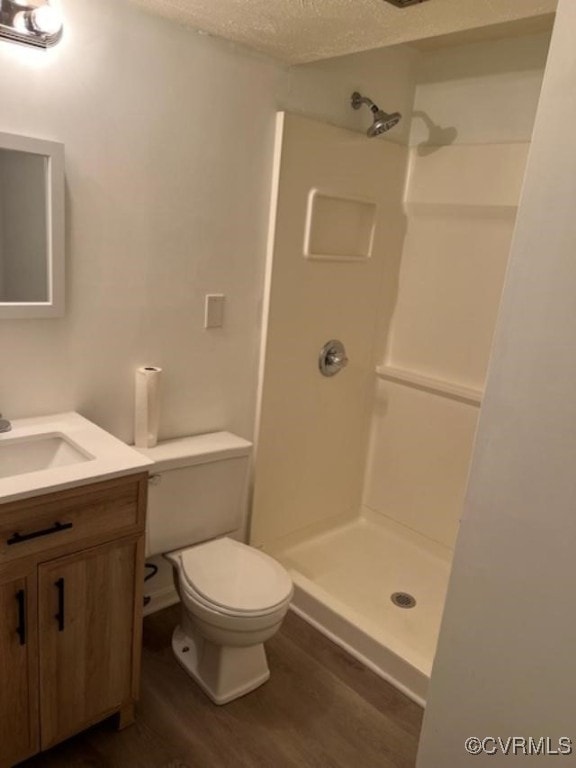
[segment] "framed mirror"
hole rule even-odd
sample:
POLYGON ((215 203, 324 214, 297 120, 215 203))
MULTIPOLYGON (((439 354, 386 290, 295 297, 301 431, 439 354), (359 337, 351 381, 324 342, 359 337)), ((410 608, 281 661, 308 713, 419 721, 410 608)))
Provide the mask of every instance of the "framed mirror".
POLYGON ((61 317, 64 313, 64 147, 60 143, 4 133, 0 133, 0 319, 61 317))

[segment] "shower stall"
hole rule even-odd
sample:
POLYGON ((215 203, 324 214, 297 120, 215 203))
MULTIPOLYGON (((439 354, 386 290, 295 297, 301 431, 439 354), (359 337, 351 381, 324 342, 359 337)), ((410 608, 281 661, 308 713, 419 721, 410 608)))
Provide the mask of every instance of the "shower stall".
POLYGON ((296 586, 294 610, 422 705, 426 699, 493 334, 503 284, 547 47, 545 34, 522 45, 516 40, 495 43, 488 73, 480 70, 487 58, 481 42, 429 56, 414 102, 412 140, 409 146, 377 137, 398 123, 399 113, 386 114, 368 99, 355 93, 356 106, 369 105, 374 123, 367 135, 288 113, 278 114, 265 298, 251 539, 288 567, 296 586), (479 99, 476 109, 485 131, 478 139, 479 123, 447 121, 456 103, 462 108, 479 99), (487 105, 509 96, 513 108, 495 122, 487 105), (334 375, 321 375, 328 343, 341 342, 332 358, 334 375))

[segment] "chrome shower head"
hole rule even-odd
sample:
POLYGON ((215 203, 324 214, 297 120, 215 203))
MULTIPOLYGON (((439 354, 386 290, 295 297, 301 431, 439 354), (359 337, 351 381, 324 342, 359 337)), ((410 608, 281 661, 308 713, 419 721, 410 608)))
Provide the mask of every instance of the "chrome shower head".
POLYGON ((374 137, 382 134, 388 131, 394 127, 400 122, 402 116, 398 111, 390 114, 378 108, 378 106, 368 98, 363 96, 358 92, 354 92, 351 97, 351 106, 357 110, 364 104, 368 105, 373 114, 373 124, 368 129, 366 134, 370 137, 374 137))
POLYGON ((380 110, 375 114, 375 118, 373 124, 369 128, 367 132, 368 136, 371 137, 377 136, 388 131, 397 125, 400 121, 402 117, 400 113, 396 112, 391 114, 386 113, 380 110))

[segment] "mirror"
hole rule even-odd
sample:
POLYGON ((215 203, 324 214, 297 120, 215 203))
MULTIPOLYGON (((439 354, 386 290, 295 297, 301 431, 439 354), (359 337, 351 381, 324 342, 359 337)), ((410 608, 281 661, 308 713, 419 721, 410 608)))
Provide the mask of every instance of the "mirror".
POLYGON ((33 318, 62 316, 64 311, 64 150, 60 143, 0 133, 0 318, 33 318))

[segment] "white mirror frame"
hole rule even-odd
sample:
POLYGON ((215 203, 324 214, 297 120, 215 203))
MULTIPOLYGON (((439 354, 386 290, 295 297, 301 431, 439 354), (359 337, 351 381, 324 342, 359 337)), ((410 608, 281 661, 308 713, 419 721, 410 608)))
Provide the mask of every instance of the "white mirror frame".
POLYGON ((63 316, 65 308, 65 254, 64 231, 64 147, 61 143, 0 132, 0 149, 19 151, 44 156, 47 160, 46 185, 47 225, 48 302, 0 302, 0 319, 46 318, 63 316))

